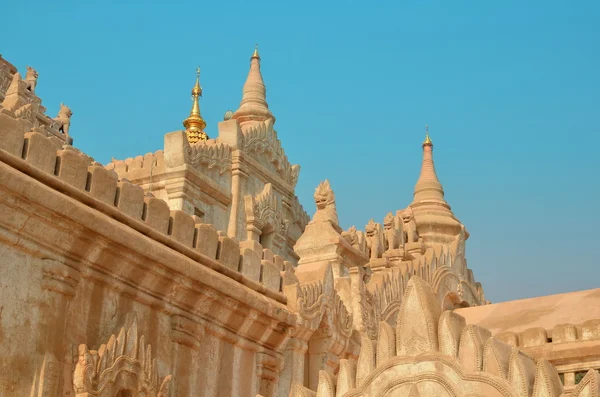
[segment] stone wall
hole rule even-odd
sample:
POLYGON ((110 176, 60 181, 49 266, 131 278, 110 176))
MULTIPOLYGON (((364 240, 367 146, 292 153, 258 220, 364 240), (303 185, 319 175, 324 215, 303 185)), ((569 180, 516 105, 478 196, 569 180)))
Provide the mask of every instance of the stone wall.
MULTIPOLYGON (((71 146, 60 147, 52 137, 28 130, 29 123, 0 107, 0 250, 3 260, 0 299, 3 303, 1 351, 1 395, 28 395, 33 387, 39 395, 67 395, 80 380, 81 393, 101 386, 103 380, 92 374, 88 383, 82 382, 86 375, 78 372, 78 362, 87 360, 83 344, 90 351, 89 360, 99 360, 103 344, 114 347, 110 335, 117 335, 121 327, 130 328, 135 321, 138 335, 143 335, 150 359, 138 362, 140 368, 155 359, 155 365, 148 379, 174 377, 168 383, 177 395, 191 395, 202 389, 206 396, 250 396, 273 389, 283 357, 280 351, 288 338, 288 329, 297 322, 296 315, 286 308, 286 296, 281 292, 282 280, 280 271, 291 265, 258 244, 241 250, 237 241, 181 211, 172 211, 164 201, 150 195, 71 146)), ((157 391, 159 386, 118 378, 122 379, 109 388, 122 387, 130 390, 157 391)), ((119 356, 128 357, 127 352, 118 350, 110 357, 116 364, 119 356)))

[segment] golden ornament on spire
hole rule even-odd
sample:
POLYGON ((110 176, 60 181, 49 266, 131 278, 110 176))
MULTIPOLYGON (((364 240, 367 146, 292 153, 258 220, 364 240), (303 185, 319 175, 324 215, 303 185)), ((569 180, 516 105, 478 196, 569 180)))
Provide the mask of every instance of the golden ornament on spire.
POLYGON ((252 59, 256 59, 260 60, 260 57, 258 51, 258 44, 256 44, 255 47, 253 54, 251 58, 252 59))
POLYGON ((193 105, 189 117, 184 120, 183 124, 186 129, 186 134, 189 142, 193 144, 201 140, 207 140, 208 137, 204 130, 206 123, 202 117, 200 112, 199 99, 202 95, 202 89, 199 82, 200 72, 199 66, 197 69, 197 77, 196 82, 192 90, 192 95, 193 105))
POLYGON ((428 131, 428 125, 426 125, 426 136, 425 140, 422 145, 423 147, 425 146, 429 146, 433 147, 433 144, 429 136, 428 131))

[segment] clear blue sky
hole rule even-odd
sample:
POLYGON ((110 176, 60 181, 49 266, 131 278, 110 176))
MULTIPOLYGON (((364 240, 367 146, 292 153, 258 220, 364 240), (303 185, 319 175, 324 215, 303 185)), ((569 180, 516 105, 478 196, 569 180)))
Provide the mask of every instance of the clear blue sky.
POLYGON ((291 161, 303 166, 296 192, 309 213, 314 213, 312 194, 319 181, 328 177, 335 191, 342 227, 364 226, 371 217, 381 221, 386 213, 409 205, 419 172, 424 125, 429 123, 437 170, 452 209, 472 234, 467 245, 468 263, 484 286, 488 299, 498 301, 600 287, 600 157, 597 150, 600 144, 600 1, 561 1, 461 1, 230 1, 224 2, 56 1, 9 1, 2 9, 0 53, 24 72, 26 64, 34 66, 40 74, 37 90, 52 117, 62 100, 74 110, 71 131, 77 146, 103 163, 162 149, 164 133, 179 129, 190 108, 189 92, 193 84, 197 64, 202 67, 202 113, 209 124, 207 132, 214 137, 225 110, 237 108, 255 42, 259 44, 270 106, 277 118, 276 128, 291 161))

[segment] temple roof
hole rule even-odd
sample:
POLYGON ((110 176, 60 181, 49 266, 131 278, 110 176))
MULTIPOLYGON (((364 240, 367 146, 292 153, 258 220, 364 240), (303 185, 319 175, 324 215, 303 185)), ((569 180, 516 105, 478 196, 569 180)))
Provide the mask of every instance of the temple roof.
POLYGON ((560 324, 570 324, 577 325, 592 319, 600 319, 600 288, 594 289, 511 301, 487 305, 458 309, 454 311, 464 317, 469 324, 475 324, 490 329, 494 334, 507 331, 514 332, 520 332, 530 328, 539 327, 549 330, 560 324))

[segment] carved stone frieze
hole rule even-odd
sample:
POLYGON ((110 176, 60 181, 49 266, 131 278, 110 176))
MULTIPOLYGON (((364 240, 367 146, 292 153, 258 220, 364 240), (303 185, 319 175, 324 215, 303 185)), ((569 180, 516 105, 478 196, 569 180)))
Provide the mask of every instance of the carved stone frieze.
POLYGON ((100 346, 97 351, 91 350, 85 345, 79 345, 79 356, 73 376, 73 385, 76 396, 86 397, 90 396, 107 397, 113 397, 121 390, 133 391, 135 395, 142 395, 150 397, 168 397, 171 375, 167 376, 161 380, 158 375, 156 365, 156 359, 152 357, 151 346, 145 343, 145 336, 138 337, 137 320, 135 316, 133 322, 127 329, 121 328, 118 336, 112 335, 107 343, 100 346))

